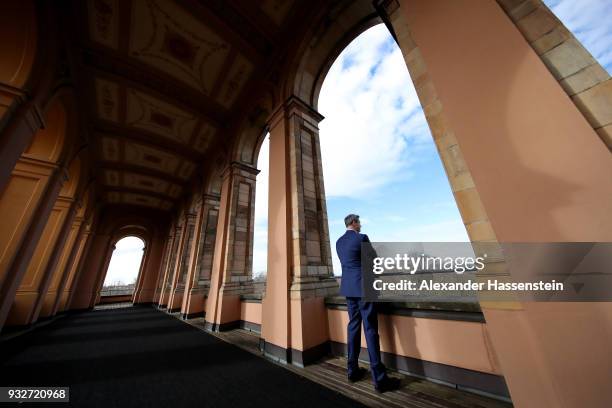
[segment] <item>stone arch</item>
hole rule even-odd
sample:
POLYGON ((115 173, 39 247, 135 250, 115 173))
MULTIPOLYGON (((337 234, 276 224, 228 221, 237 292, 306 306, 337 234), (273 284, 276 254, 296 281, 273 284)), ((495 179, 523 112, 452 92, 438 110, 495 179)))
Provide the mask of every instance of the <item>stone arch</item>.
POLYGON ((45 115, 46 107, 50 106, 56 92, 66 77, 66 62, 59 54, 59 31, 55 17, 58 8, 30 0, 4 5, 3 12, 0 16, 0 33, 3 38, 10 38, 10 41, 4 41, 0 46, 0 53, 3 64, 0 68, 0 128, 4 134, 3 140, 0 144, 0 190, 5 189, 10 181, 12 171, 18 159, 31 143, 37 131, 46 125, 45 115))
POLYGON ((217 195, 221 195, 221 189, 223 181, 222 174, 223 176, 223 171, 227 164, 226 162, 226 158, 222 156, 219 156, 214 159, 210 165, 205 177, 203 180, 203 190, 204 194, 217 195))
POLYGON ((68 168, 67 173, 67 180, 62 187, 59 194, 62 197, 73 199, 77 196, 76 195, 80 183, 79 183, 82 179, 82 172, 83 170, 80 158, 76 157, 71 163, 68 168))
POLYGON ((157 231, 157 227, 151 218, 146 215, 142 215, 129 212, 126 208, 110 208, 103 216, 105 222, 99 228, 100 233, 109 236, 111 244, 114 244, 121 239, 128 236, 135 236, 141 239, 148 245, 157 231))
POLYGON ((371 1, 365 0, 340 2, 330 10, 326 10, 326 15, 320 17, 318 25, 313 26, 312 30, 304 36, 305 40, 297 49, 296 58, 292 63, 280 92, 280 101, 284 101, 294 95, 316 110, 318 105, 318 98, 323 81, 332 64, 344 49, 349 44, 364 31, 382 21, 371 1))
POLYGON ((127 225, 118 229, 113 235, 111 239, 112 244, 114 245, 121 240, 127 237, 134 237, 138 238, 144 242, 142 243, 146 246, 148 241, 150 240, 149 235, 149 231, 145 228, 139 225, 127 225))
POLYGON ((239 161, 250 165, 256 168, 259 149, 267 132, 267 124, 269 116, 273 113, 275 102, 274 93, 271 88, 265 96, 258 100, 245 121, 241 130, 233 146, 231 156, 233 161, 239 161))
POLYGON ((10 39, 2 42, 0 46, 0 53, 3 63, 0 69, 0 82, 17 89, 26 85, 32 71, 37 49, 37 28, 36 9, 33 1, 27 1, 11 2, 3 5, 3 12, 1 17, 0 32, 1 38, 10 39))
MULTIPOLYGON (((105 270, 101 275, 99 285, 97 289, 96 304, 101 303, 101 293, 109 272, 112 259, 116 254, 117 244, 121 241, 127 238, 136 238, 142 243, 142 252, 140 255, 140 260, 138 266, 138 270, 136 274, 136 280, 133 295, 136 289, 143 278, 147 251, 148 247, 148 242, 146 238, 147 232, 140 225, 126 225, 115 232, 111 238, 111 249, 107 262, 105 262, 105 270)), ((125 282, 129 284, 131 282, 125 282)))
MULTIPOLYGON (((138 301, 142 297, 137 295, 136 291, 141 292, 143 286, 147 286, 147 295, 152 297, 159 267, 160 243, 164 241, 160 228, 152 214, 139 214, 131 213, 123 207, 109 208, 101 217, 97 232, 94 238, 93 246, 87 255, 86 263, 79 279, 76 296, 76 305, 84 305, 91 308, 97 303, 102 286, 108 272, 108 268, 117 242, 125 237, 133 236, 142 240, 145 246, 137 279, 135 294, 133 301, 138 301)), ((73 300, 72 307, 76 306, 73 300)))
POLYGON ((62 154, 64 144, 66 136, 67 114, 65 107, 61 102, 57 101, 59 103, 51 103, 45 114, 46 124, 45 128, 39 130, 34 136, 31 142, 22 155, 27 158, 42 160, 53 164, 58 163, 62 154))
MULTIPOLYGON (((60 201, 63 184, 70 172, 70 165, 80 167, 80 160, 73 160, 76 145, 75 140, 77 136, 77 117, 72 93, 64 88, 55 93, 45 109, 46 127, 37 131, 30 143, 18 159, 0 196, 0 208, 10 221, 6 224, 5 234, 0 235, 0 246, 3 250, 0 262, 0 283, 2 287, 4 300, 0 308, 0 323, 12 308, 17 312, 11 314, 20 317, 12 320, 16 324, 21 324, 23 319, 30 319, 36 312, 33 305, 38 301, 33 298, 25 299, 23 305, 14 303, 14 299, 19 289, 28 285, 32 286, 24 289, 24 293, 37 293, 48 265, 52 265, 55 257, 52 246, 56 239, 62 236, 70 205, 78 185, 78 181, 71 186, 69 201, 60 206, 60 201), (34 267, 30 274, 26 272, 34 267), (22 282, 27 276, 31 277, 22 282)), ((80 180, 80 168, 74 168, 71 179, 80 180)))

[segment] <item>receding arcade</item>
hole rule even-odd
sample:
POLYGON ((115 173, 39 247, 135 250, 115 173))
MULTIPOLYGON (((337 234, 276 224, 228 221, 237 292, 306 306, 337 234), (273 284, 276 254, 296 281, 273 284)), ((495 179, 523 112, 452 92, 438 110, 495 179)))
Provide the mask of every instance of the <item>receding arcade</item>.
MULTIPOLYGON (((610 136, 612 83, 608 76, 583 89, 566 86, 570 77, 578 84, 583 67, 599 66, 541 1, 496 0, 287 1, 275 8, 268 2, 233 1, 229 8, 203 2, 143 0, 128 2, 108 0, 45 2, 21 1, 4 5, 0 18, 0 44, 0 217, 0 327, 30 325, 63 312, 90 309, 96 304, 115 242, 128 235, 140 237, 146 244, 132 302, 158 307, 187 319, 204 316, 209 331, 243 326, 260 332, 260 346, 271 358, 303 366, 330 352, 342 353, 346 344, 346 311, 330 297, 338 292, 333 274, 318 126, 324 118, 317 111, 318 96, 325 74, 344 46, 371 25, 385 23, 400 46, 426 116, 468 234, 473 243, 526 241, 612 241, 610 136), (270 135, 267 283, 263 295, 255 295, 252 274, 254 207, 258 151, 267 131, 270 135), (577 46, 572 67, 546 53, 554 47, 564 47, 577 46)), ((392 312, 381 321, 381 347, 399 366, 407 361, 423 362, 447 382, 468 381, 460 386, 511 397, 518 406, 602 406, 609 387, 609 339, 599 333, 610 324, 609 304, 528 304, 517 302, 476 304, 479 320, 439 318, 432 310, 425 318, 392 312)), ((514 273, 502 262, 488 262, 487 272, 501 276, 514 273)))

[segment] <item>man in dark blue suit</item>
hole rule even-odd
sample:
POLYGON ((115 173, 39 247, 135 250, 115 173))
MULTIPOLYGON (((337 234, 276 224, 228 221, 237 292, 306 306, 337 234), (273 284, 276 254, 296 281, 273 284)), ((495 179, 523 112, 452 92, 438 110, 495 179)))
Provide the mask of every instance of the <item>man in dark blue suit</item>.
POLYGON ((340 294, 346 297, 349 316, 347 343, 348 341, 348 379, 352 382, 357 381, 363 377, 367 371, 362 368, 358 367, 358 360, 361 347, 361 326, 363 321, 365 335, 374 385, 377 391, 382 392, 398 388, 399 380, 387 376, 385 367, 381 361, 376 303, 362 301, 362 272, 361 257, 362 243, 370 243, 368 236, 360 233, 361 227, 359 216, 354 214, 349 214, 344 220, 347 230, 336 242, 336 250, 342 266, 342 276, 340 288, 340 294))

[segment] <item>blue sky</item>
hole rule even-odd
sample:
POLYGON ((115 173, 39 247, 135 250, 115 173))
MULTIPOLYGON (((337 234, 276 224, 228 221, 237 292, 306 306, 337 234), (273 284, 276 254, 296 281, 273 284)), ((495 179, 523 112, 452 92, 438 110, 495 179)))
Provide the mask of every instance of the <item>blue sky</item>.
MULTIPOLYGON (((319 111, 326 117, 319 125, 330 234, 335 274, 340 274, 339 261, 335 253, 335 241, 344 231, 343 217, 349 213, 361 214, 363 231, 374 241, 464 241, 468 239, 443 168, 400 51, 385 27, 379 24, 358 37, 345 49, 334 63, 324 82, 319 101, 319 111)), ((610 73, 612 66, 612 27, 603 16, 612 16, 612 0, 546 0, 544 1, 610 73)), ((255 233, 253 270, 255 274, 266 270, 267 198, 268 154, 265 142, 257 166, 262 170, 257 181, 255 233)))
MULTIPOLYGON (((343 219, 349 213, 361 214, 362 232, 367 233, 372 241, 464 241, 468 239, 417 97, 400 51, 385 26, 379 25, 364 32, 345 49, 334 63, 324 82, 319 99, 319 111, 326 117, 320 124, 320 137, 324 179, 328 210, 329 226, 335 273, 340 274, 339 262, 335 253, 335 241, 345 230, 343 219)), ((264 144, 257 166, 262 170, 258 178, 256 208, 254 263, 254 273, 265 270, 267 220, 266 211, 268 151, 264 144)))
MULTIPOLYGON (((383 24, 365 31, 345 49, 334 63, 324 82, 319 101, 319 111, 326 117, 319 125, 331 242, 335 274, 341 273, 334 249, 336 239, 344 232, 343 217, 350 212, 362 215, 363 232, 375 241, 464 241, 468 239, 442 166, 400 51, 383 24)), ((608 22, 612 16, 612 0, 543 0, 606 69, 612 73, 612 25, 608 22)), ((255 274, 266 270, 267 237, 268 145, 265 141, 257 164, 261 171, 257 178, 256 208, 253 270, 255 274)), ((120 241, 111 262, 106 282, 122 281, 128 283, 135 280, 139 268, 142 244, 138 239, 120 241)))

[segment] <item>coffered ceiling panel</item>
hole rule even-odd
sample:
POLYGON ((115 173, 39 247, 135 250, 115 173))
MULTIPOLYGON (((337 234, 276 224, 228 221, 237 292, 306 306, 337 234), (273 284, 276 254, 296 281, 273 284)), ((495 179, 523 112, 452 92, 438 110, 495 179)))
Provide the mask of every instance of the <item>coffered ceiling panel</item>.
POLYGON ((208 96, 212 90, 230 50, 230 45, 204 24, 175 3, 169 1, 135 0, 132 4, 130 42, 129 51, 130 55, 148 64, 177 78, 208 96))
POLYGON ((170 185, 170 183, 160 179, 139 174, 126 172, 128 173, 124 173, 123 180, 123 185, 129 188, 145 190, 161 193, 167 193, 170 185))
POLYGON ((128 192, 114 193, 116 192, 111 192, 108 194, 116 194, 117 197, 115 202, 135 205, 139 205, 157 208, 165 210, 171 208, 172 202, 167 200, 159 199, 161 198, 152 197, 148 195, 128 192))
POLYGON ((176 174, 181 160, 176 156, 159 149, 154 148, 133 142, 125 142, 125 161, 131 164, 155 170, 159 170, 171 174, 176 174))
POLYGON ((127 98, 126 125, 131 126, 155 133, 172 139, 183 144, 187 144, 193 134, 198 119, 196 116, 167 103, 138 91, 128 88, 127 98))
MULTIPOLYGON (((184 146, 188 146, 200 153, 205 153, 214 138, 217 128, 205 121, 195 113, 176 106, 139 90, 134 89, 103 78, 95 78, 96 103, 96 114, 99 119, 124 126, 128 129, 134 128, 155 134, 184 146)), ((229 90, 226 97, 233 99, 234 97, 229 90)))
POLYGON ((143 194, 112 191, 108 191, 105 195, 106 201, 113 204, 127 204, 151 207, 163 210, 169 210, 172 206, 172 202, 170 201, 148 196, 143 194))
POLYGON ((68 45, 74 72, 79 71, 78 92, 91 106, 86 110, 88 131, 96 150, 94 155, 99 165, 96 182, 100 184, 100 196, 111 203, 141 205, 166 210, 172 208, 191 185, 192 178, 203 170, 207 161, 231 145, 236 125, 248 115, 249 100, 257 100, 263 79, 270 81, 271 66, 292 52, 291 31, 296 29, 288 20, 296 21, 308 7, 293 0, 73 0, 69 3, 74 11, 73 38, 68 45))

